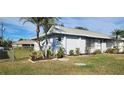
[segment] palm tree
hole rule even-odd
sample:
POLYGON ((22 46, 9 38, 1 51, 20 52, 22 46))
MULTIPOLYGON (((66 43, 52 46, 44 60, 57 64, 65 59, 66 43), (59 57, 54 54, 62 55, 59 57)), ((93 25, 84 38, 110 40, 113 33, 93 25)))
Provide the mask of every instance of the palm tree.
POLYGON ((43 17, 42 23, 43 31, 44 29, 45 39, 45 45, 46 43, 45 50, 45 55, 47 58, 47 54, 48 44, 48 32, 52 25, 56 25, 57 24, 57 20, 58 22, 60 18, 54 17, 43 17))
POLYGON ((122 31, 124 30, 116 29, 112 32, 113 37, 114 36, 115 36, 117 48, 118 50, 118 45, 119 47, 118 43, 119 45, 119 35, 121 38, 122 34, 122 31))
POLYGON ((22 20, 24 25, 25 23, 29 22, 35 25, 36 27, 37 38, 37 42, 39 46, 39 50, 40 48, 40 37, 39 39, 40 28, 42 25, 43 18, 41 17, 24 17, 19 19, 22 20))
POLYGON ((124 30, 121 30, 120 35, 120 37, 124 38, 124 30))
POLYGON ((113 37, 114 35, 116 40, 120 38, 119 37, 121 34, 122 30, 118 29, 115 29, 112 33, 113 37))
POLYGON ((53 17, 26 17, 19 19, 24 21, 24 23, 23 24, 27 22, 29 22, 35 25, 36 26, 37 38, 37 40, 40 48, 40 39, 39 35, 40 31, 40 27, 42 27, 44 31, 45 37, 45 45, 46 43, 45 50, 45 57, 47 55, 48 43, 48 34, 47 36, 49 29, 50 29, 52 25, 56 25, 58 20, 61 18, 53 17))

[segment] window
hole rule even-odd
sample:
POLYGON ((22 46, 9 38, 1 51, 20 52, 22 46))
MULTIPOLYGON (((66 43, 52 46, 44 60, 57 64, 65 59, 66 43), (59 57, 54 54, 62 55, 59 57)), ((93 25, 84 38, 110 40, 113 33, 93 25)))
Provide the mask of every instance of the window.
POLYGON ((57 36, 56 39, 56 43, 57 47, 63 46, 62 45, 62 39, 64 39, 60 36, 57 36))
POLYGON ((22 44, 23 48, 28 48, 32 47, 33 49, 34 45, 35 44, 22 44))
POLYGON ((94 41, 95 43, 94 39, 87 39, 86 44, 87 47, 93 48, 95 46, 94 41))
POLYGON ((105 38, 104 40, 102 40, 103 43, 107 43, 106 42, 105 38))
POLYGON ((91 42, 90 44, 91 48, 95 47, 95 46, 94 42, 91 42))
POLYGON ((112 46, 112 42, 108 41, 107 40, 106 47, 111 48, 112 46))
POLYGON ((58 37, 58 41, 61 41, 61 37, 58 37))

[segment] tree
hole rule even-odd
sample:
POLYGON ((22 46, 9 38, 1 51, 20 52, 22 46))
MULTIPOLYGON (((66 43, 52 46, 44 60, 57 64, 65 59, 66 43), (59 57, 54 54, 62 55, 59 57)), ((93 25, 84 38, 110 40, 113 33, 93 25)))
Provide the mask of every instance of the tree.
POLYGON ((64 27, 64 26, 63 22, 62 24, 59 25, 63 27, 64 27))
POLYGON ((115 36, 117 49, 118 49, 119 45, 119 37, 120 37, 124 36, 124 30, 119 29, 115 29, 112 33, 113 36, 115 36))
POLYGON ((114 35, 116 40, 119 39, 120 34, 121 36, 122 30, 118 29, 115 29, 112 33, 113 37, 114 35))
POLYGON ((40 40, 39 36, 40 30, 41 24, 42 26, 43 17, 24 17, 19 19, 22 20, 24 25, 25 23, 29 22, 35 25, 36 27, 37 38, 37 42, 39 46, 39 50, 40 48, 40 40))
POLYGON ((48 44, 48 32, 52 25, 56 25, 57 24, 57 20, 58 22, 60 18, 54 17, 43 17, 42 23, 43 31, 44 29, 45 39, 45 45, 46 43, 45 50, 45 55, 47 58, 47 54, 48 44))
POLYGON ((47 34, 52 25, 56 25, 58 20, 61 18, 53 17, 27 17, 19 19, 24 21, 23 24, 27 22, 29 22, 35 25, 36 26, 37 40, 40 48, 40 39, 39 35, 40 31, 40 27, 42 27, 44 31, 45 37, 45 45, 46 43, 45 50, 45 57, 47 55, 48 43, 48 35, 47 34))
POLYGON ((9 40, 4 40, 2 44, 3 47, 12 47, 12 41, 8 39, 9 40))
POLYGON ((121 30, 120 35, 120 37, 124 38, 124 30, 121 30))
POLYGON ((87 30, 88 32, 88 28, 84 27, 77 26, 74 28, 82 30, 87 30))
POLYGON ((23 41, 25 39, 20 38, 19 41, 23 41))

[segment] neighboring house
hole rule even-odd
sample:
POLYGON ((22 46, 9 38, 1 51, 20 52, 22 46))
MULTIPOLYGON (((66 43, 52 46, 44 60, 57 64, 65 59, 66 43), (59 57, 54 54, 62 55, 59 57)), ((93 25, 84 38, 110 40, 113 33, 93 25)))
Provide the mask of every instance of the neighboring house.
MULTIPOLYGON (((76 48, 80 48, 80 52, 83 54, 84 54, 90 51, 90 53, 92 53, 96 50, 99 49, 103 52, 104 52, 109 48, 113 48, 115 45, 115 40, 111 37, 105 34, 96 32, 89 31, 77 29, 65 27, 59 26, 52 26, 48 32, 48 40, 49 44, 48 44, 50 48, 54 51, 57 51, 59 47, 63 47, 65 49, 65 53, 68 54, 69 54, 70 49, 71 50, 75 50, 76 48)), ((120 39, 119 42, 119 48, 120 50, 118 51, 122 52, 123 51, 124 41, 123 39, 120 39)))
POLYGON ((21 40, 23 41, 18 41, 12 44, 13 47, 17 47, 28 48, 33 48, 34 50, 38 50, 38 43, 37 45, 36 41, 30 40, 21 40))

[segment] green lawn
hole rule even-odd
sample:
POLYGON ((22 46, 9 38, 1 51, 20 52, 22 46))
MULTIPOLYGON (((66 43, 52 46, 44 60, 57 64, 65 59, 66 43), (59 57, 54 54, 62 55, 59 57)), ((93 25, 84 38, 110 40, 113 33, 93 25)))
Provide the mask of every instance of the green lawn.
POLYGON ((86 55, 78 56, 71 56, 65 57, 70 60, 64 62, 60 61, 54 61, 50 60, 46 61, 41 61, 34 63, 29 62, 28 59, 19 60, 15 62, 12 62, 8 60, 5 62, 0 62, 0 74, 9 74, 16 75, 14 74, 23 75, 27 74, 30 75, 42 75, 46 74, 51 75, 81 75, 85 74, 88 75, 92 75, 103 74, 101 75, 109 74, 113 75, 124 74, 124 54, 114 54, 116 55, 108 54, 103 54, 99 55, 95 55, 85 56, 86 55), (87 65, 85 66, 78 66, 73 64, 75 63, 84 63, 87 65))

